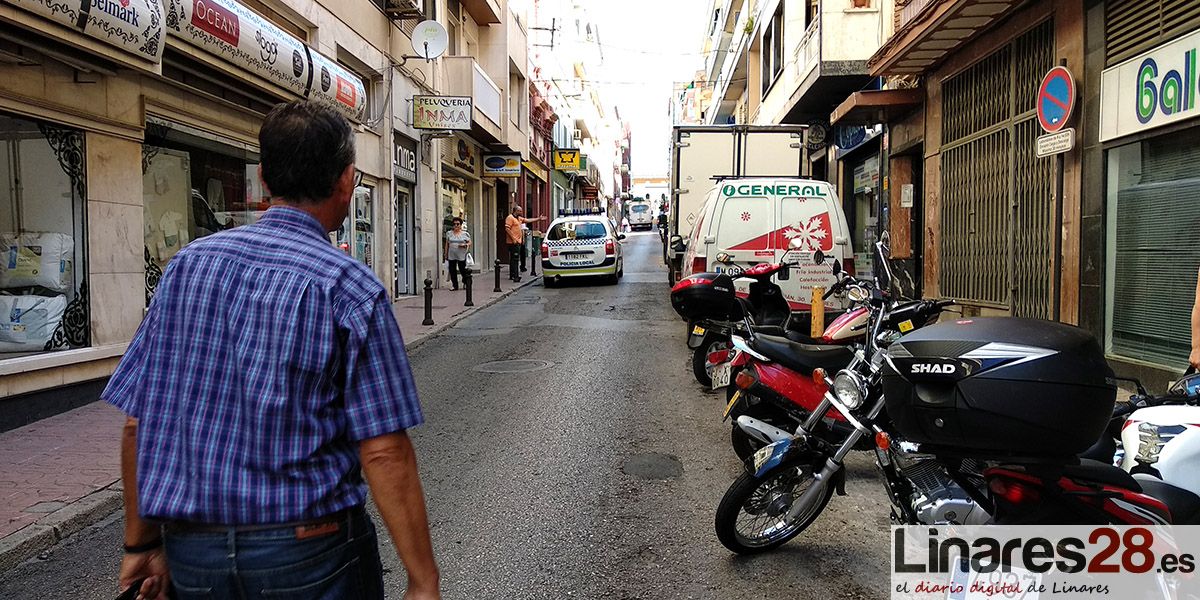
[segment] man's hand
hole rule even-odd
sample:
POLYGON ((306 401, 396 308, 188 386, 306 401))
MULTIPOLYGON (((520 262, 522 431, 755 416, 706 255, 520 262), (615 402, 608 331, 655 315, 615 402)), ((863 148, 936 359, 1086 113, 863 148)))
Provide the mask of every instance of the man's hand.
POLYGON ((1200 347, 1198 347, 1193 349, 1189 357, 1189 363, 1192 367, 1198 371, 1200 371, 1200 347))
POLYGON ((138 600, 166 600, 169 587, 169 575, 166 557, 162 547, 150 551, 133 554, 128 553, 123 556, 119 574, 119 585, 122 592, 139 580, 144 579, 137 596, 138 600))

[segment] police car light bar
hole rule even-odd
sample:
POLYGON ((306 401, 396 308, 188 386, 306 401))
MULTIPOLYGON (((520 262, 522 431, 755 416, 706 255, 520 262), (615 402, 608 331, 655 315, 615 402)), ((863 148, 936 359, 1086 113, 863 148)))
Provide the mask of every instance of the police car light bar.
POLYGON ((558 213, 560 217, 571 216, 598 215, 602 212, 600 208, 596 207, 597 208, 585 209, 560 209, 558 213))

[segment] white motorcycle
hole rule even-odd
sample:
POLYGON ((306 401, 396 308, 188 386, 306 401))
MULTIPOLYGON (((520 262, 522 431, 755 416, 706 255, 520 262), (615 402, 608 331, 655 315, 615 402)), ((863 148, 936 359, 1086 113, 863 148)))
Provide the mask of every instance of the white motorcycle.
MULTIPOLYGON (((1140 482, 1165 482, 1195 494, 1195 510, 1200 511, 1200 461, 1200 374, 1191 374, 1173 384, 1165 396, 1154 398, 1128 416, 1121 430, 1121 449, 1116 456, 1116 464, 1133 475, 1140 482)), ((1138 402, 1136 397, 1131 401, 1138 402)))

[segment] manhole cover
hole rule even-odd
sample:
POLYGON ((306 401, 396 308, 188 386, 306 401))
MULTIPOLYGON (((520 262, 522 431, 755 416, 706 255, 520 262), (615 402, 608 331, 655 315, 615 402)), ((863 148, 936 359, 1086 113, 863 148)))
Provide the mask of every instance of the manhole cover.
POLYGON ((633 456, 626 460, 623 466, 623 470, 627 475, 648 479, 667 479, 680 476, 683 472, 683 465, 677 458, 671 455, 655 453, 647 453, 633 456))
POLYGON ((547 369, 553 366, 553 363, 548 361, 528 359, 496 361, 481 364, 474 367, 473 371, 488 373, 522 373, 538 371, 547 369))

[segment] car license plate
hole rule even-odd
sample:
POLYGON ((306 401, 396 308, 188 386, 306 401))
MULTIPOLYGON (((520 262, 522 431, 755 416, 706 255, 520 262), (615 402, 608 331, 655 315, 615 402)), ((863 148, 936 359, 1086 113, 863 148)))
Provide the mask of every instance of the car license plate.
POLYGON ((736 265, 716 266, 716 272, 726 274, 732 277, 740 276, 744 271, 743 267, 736 265))
POLYGON ((732 367, 730 363, 726 362, 718 365, 712 368, 711 378, 712 382, 712 389, 718 389, 729 385, 730 381, 732 367))
POLYGON ((741 390, 739 390, 734 393, 726 407, 723 414, 723 420, 727 418, 732 409, 737 403, 740 398, 741 390))
POLYGON ((706 329, 704 327, 697 325, 692 329, 692 335, 703 335, 706 333, 706 329))

